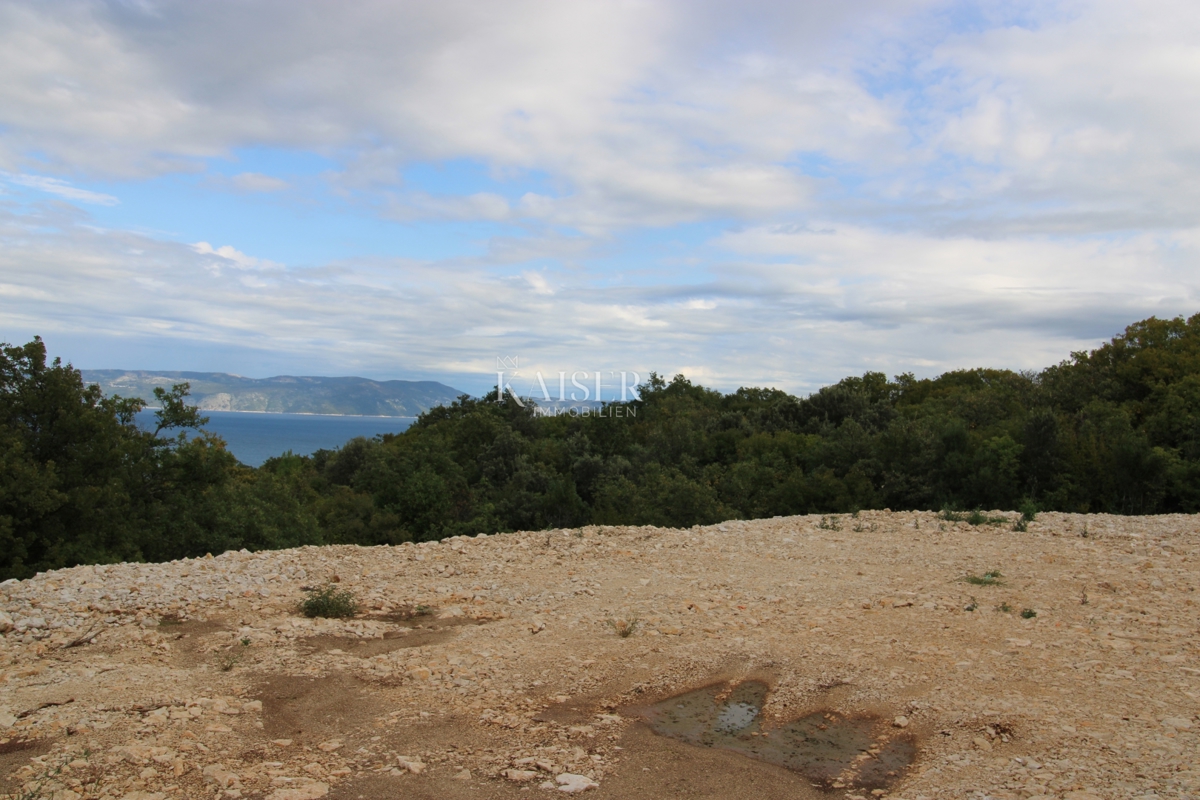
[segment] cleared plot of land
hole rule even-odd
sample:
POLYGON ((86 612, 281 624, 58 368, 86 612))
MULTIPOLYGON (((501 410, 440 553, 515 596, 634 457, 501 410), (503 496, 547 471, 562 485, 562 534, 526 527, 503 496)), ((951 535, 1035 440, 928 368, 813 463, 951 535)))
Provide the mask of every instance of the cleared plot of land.
POLYGON ((1128 798, 1200 796, 1195 754, 1200 737, 1200 520, 1190 516, 1132 518, 1043 514, 1019 532, 1009 524, 970 524, 921 513, 864 512, 857 518, 787 517, 691 529, 609 528, 522 533, 389 548, 332 547, 224 556, 166 564, 76 568, 0 585, 0 792, 39 791, 44 798, 175 798, 514 798, 573 789, 615 798, 864 797, 1128 798), (308 620, 295 611, 304 589, 334 580, 359 598, 363 613, 350 620, 308 620), (700 723, 682 734, 663 721, 664 700, 688 692, 700 723), (854 751, 805 750, 817 739, 854 751), (894 754, 916 754, 907 767, 894 754))

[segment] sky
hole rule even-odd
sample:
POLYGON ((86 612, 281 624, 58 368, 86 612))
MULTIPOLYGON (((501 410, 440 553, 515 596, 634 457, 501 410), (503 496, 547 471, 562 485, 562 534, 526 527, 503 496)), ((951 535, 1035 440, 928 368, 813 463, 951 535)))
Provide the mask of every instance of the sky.
POLYGON ((716 389, 771 385, 800 395, 868 370, 931 376, 962 367, 1039 369, 1103 342, 1138 320, 1200 312, 1200 5, 1193 2, 1043 2, 607 0, 406 3, 275 0, 0 2, 0 341, 19 344, 41 335, 51 353, 79 367, 433 379, 478 395, 496 381, 497 358, 519 366, 518 390, 538 372, 677 373, 716 389))

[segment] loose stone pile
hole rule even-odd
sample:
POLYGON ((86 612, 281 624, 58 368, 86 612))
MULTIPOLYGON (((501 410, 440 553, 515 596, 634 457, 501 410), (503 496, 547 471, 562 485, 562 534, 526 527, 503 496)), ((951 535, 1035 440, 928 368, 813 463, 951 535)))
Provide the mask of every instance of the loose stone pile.
MULTIPOLYGON (((202 797, 292 799, 384 797, 415 789, 446 797, 524 797, 531 791, 639 797, 684 796, 679 775, 649 757, 668 742, 646 733, 639 708, 715 682, 769 684, 760 734, 817 711, 883 719, 917 746, 917 761, 874 796, 919 797, 1200 798, 1200 612, 1200 520, 1192 516, 1124 517, 1042 514, 1022 532, 1005 523, 973 526, 927 513, 864 512, 856 517, 792 517, 679 529, 608 527, 516 533, 395 547, 324 547, 252 554, 245 551, 180 562, 79 567, 0 584, 0 795, 137 800, 202 797), (296 611, 304 591, 330 581, 356 594, 363 612, 351 620, 308 620, 296 611)), ((748 761, 797 796, 818 792, 800 775, 748 761)), ((871 794, 836 782, 820 788, 853 798, 871 794)))

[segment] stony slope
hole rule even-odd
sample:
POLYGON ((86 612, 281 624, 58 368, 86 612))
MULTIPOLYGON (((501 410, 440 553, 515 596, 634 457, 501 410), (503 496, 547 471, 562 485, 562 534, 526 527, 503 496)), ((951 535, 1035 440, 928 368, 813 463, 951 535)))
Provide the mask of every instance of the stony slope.
POLYGON ((519 797, 589 786, 596 798, 872 796, 871 788, 836 778, 826 782, 728 752, 656 736, 641 719, 650 703, 714 682, 761 680, 770 686, 761 729, 766 736, 808 712, 876 721, 872 736, 915 744, 916 762, 872 793, 895 797, 1093 798, 1200 797, 1200 769, 1196 765, 1200 680, 1197 592, 1200 520, 1190 516, 1135 518, 1043 514, 1022 533, 1005 526, 944 522, 932 514, 865 512, 857 519, 782 518, 683 530, 610 528, 521 533, 388 548, 324 547, 147 565, 74 568, 0 585, 0 687, 0 791, 55 798, 251 798, 519 797), (334 578, 364 601, 367 613, 350 621, 307 620, 294 611, 303 589, 334 578), (965 583, 993 569, 1003 573, 996 586, 965 583), (636 618, 634 635, 620 638, 614 629, 636 618))

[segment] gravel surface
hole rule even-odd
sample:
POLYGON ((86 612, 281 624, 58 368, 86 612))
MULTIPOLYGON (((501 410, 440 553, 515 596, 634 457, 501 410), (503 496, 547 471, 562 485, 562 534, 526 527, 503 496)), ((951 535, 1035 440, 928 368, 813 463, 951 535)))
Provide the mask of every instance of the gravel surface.
POLYGON ((1124 517, 1043 513, 1023 531, 1014 530, 1015 514, 992 512, 993 524, 945 521, 933 513, 884 512, 733 522, 684 530, 614 527, 515 533, 382 548, 337 546, 258 553, 238 552, 172 563, 79 567, 0 584, 0 796, 84 799, 249 798, 518 797, 555 792, 617 797, 787 797, 1200 798, 1199 518, 1191 516, 1124 517), (826 783, 736 754, 675 741, 649 732, 642 718, 650 704, 699 687, 754 679, 771 687, 761 714, 763 732, 817 711, 873 722, 878 738, 916 743, 916 762, 872 791, 845 779, 826 783), (331 582, 355 594, 363 610, 354 620, 307 619, 296 611, 307 590, 331 582))

